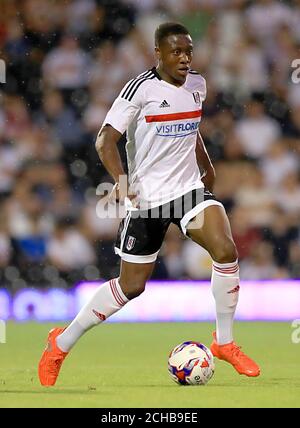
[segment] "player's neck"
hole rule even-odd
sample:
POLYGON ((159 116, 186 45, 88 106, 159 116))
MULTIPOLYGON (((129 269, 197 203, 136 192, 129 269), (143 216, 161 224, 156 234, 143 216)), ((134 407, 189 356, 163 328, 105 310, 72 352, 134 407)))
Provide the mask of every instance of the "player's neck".
POLYGON ((157 68, 156 66, 156 72, 158 73, 162 80, 166 81, 166 82, 175 86, 178 87, 182 86, 185 82, 181 82, 177 80, 176 80, 170 76, 165 72, 163 70, 159 65, 157 68))

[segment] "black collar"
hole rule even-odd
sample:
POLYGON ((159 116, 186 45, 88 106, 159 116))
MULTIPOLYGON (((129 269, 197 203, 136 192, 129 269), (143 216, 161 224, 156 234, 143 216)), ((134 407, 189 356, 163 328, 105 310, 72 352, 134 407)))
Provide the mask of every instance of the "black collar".
POLYGON ((155 76, 158 80, 162 80, 162 79, 158 72, 157 71, 156 67, 153 67, 151 70, 155 76))

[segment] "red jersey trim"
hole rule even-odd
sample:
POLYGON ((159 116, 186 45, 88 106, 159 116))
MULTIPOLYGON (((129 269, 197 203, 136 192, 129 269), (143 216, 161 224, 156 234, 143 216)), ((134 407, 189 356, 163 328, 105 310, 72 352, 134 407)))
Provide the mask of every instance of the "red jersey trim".
POLYGON ((184 112, 167 114, 157 115, 145 116, 145 119, 147 123, 154 122, 159 122, 172 121, 184 119, 196 118, 201 116, 202 112, 202 110, 195 110, 197 111, 184 112))

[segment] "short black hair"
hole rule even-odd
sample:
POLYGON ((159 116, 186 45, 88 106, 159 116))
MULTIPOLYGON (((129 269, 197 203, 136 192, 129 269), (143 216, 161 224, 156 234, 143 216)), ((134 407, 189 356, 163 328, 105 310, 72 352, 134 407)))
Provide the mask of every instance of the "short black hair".
POLYGON ((189 35, 189 32, 185 26, 179 23, 175 22, 167 22, 162 24, 161 24, 156 28, 155 33, 155 46, 158 46, 157 47, 161 44, 162 40, 170 35, 178 34, 182 34, 189 35))

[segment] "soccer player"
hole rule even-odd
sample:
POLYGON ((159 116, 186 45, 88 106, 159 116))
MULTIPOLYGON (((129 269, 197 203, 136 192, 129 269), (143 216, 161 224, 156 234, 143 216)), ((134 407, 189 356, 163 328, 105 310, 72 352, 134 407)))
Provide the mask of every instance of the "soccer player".
POLYGON ((239 277, 238 256, 232 237, 229 221, 223 206, 212 193, 215 176, 215 171, 198 130, 206 91, 205 79, 191 68, 193 53, 192 39, 185 27, 177 23, 164 23, 157 28, 155 34, 155 49, 158 65, 128 82, 117 97, 107 115, 97 137, 96 146, 100 159, 116 183, 110 197, 120 201, 131 199, 126 216, 120 224, 115 250, 121 257, 120 275, 101 285, 67 328, 54 328, 49 333, 47 346, 41 358, 38 371, 41 384, 47 386, 55 384, 62 363, 72 347, 83 334, 94 326, 102 322, 144 291, 146 283, 151 276, 165 234, 171 222, 175 224, 190 238, 208 251, 213 260, 212 277, 212 290, 216 305, 216 331, 210 348, 214 356, 231 364, 240 375, 257 376, 261 373, 258 365, 245 354, 233 340, 233 320, 239 293, 239 277), (117 145, 121 136, 127 130, 128 181, 130 193, 120 187, 120 178, 125 176, 117 145), (204 171, 201 176, 200 169, 204 171))

